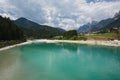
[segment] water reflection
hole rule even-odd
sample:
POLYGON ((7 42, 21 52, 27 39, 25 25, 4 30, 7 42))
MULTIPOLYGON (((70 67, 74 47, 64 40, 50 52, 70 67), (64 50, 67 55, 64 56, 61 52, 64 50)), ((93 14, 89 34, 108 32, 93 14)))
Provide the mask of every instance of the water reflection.
POLYGON ((66 44, 61 43, 57 44, 49 43, 33 43, 35 44, 26 45, 16 48, 11 49, 6 51, 0 52, 0 80, 120 80, 120 53, 120 48, 99 46, 80 45, 76 44, 70 44, 64 43, 66 44))

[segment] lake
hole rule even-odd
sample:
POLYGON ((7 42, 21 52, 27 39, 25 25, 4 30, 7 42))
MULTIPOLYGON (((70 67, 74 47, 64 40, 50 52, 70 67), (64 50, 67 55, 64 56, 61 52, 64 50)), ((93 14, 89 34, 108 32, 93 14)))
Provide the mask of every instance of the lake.
POLYGON ((5 51, 1 51, 0 54, 0 80, 120 80, 120 47, 116 47, 100 46, 86 45, 62 43, 31 43, 33 44, 29 44, 13 48, 5 51))

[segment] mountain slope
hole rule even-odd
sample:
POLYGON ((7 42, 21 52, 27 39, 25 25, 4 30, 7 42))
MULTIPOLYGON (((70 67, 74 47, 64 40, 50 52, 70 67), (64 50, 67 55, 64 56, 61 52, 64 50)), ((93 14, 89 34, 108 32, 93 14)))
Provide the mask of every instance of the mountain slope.
POLYGON ((109 28, 116 27, 120 27, 120 10, 119 12, 115 14, 114 19, 113 17, 114 21, 105 27, 109 28))
POLYGON ((56 28, 55 28, 45 25, 40 25, 34 22, 24 18, 20 18, 14 21, 16 24, 17 25, 23 30, 25 35, 26 35, 27 38, 31 37, 36 38, 42 39, 47 38, 51 38, 55 36, 56 36, 60 35, 64 32, 60 30, 56 28))
POLYGON ((92 32, 102 30, 108 28, 106 26, 114 21, 112 18, 108 18, 110 19, 103 20, 99 22, 99 23, 92 27, 90 31, 92 32))
POLYGON ((85 32, 94 32, 102 30, 109 29, 113 27, 119 27, 120 25, 120 12, 118 12, 118 14, 117 12, 113 18, 109 18, 104 20, 102 20, 96 24, 95 25, 89 24, 90 25, 87 24, 82 26, 78 29, 78 33, 85 32))
POLYGON ((94 26, 99 22, 95 21, 92 21, 92 22, 84 25, 80 27, 77 31, 78 33, 81 32, 90 32, 93 27, 94 26))
POLYGON ((65 32, 67 31, 61 28, 55 28, 58 29, 60 31, 64 33, 65 32))
POLYGON ((106 29, 116 28, 120 28, 120 18, 119 18, 115 20, 111 23, 106 26, 106 29))
POLYGON ((31 29, 40 27, 42 26, 32 21, 28 20, 25 18, 22 17, 20 18, 16 20, 15 19, 15 23, 19 26, 26 28, 30 28, 31 29))

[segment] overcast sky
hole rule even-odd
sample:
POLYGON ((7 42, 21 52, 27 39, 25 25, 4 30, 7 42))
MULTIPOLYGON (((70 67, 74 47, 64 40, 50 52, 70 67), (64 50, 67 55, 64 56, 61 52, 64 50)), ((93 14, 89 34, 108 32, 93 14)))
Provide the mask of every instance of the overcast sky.
POLYGON ((0 0, 0 15, 5 16, 7 16, 11 18, 12 19, 16 19, 20 17, 24 17, 31 20, 36 22, 40 24, 42 24, 49 25, 55 27, 59 27, 68 30, 72 29, 76 29, 80 27, 82 25, 92 21, 99 21, 103 19, 109 18, 114 16, 114 14, 120 10, 120 0, 0 0))

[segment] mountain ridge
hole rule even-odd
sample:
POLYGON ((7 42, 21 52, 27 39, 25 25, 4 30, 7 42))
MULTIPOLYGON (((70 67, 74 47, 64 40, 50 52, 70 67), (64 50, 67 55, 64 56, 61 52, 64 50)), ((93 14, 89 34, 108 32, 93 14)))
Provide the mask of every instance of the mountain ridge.
POLYGON ((116 25, 120 25, 120 19, 119 21, 120 17, 120 10, 119 12, 115 14, 113 18, 110 18, 99 21, 98 23, 94 25, 92 24, 86 24, 82 26, 79 26, 81 27, 77 30, 79 34, 80 33, 92 32, 101 31, 99 30, 109 29, 113 27, 116 27, 116 25), (111 25, 112 25, 112 26, 111 27, 111 25))
POLYGON ((37 23, 22 17, 23 18, 18 18, 18 19, 14 21, 16 25, 20 27, 24 32, 24 33, 26 36, 26 37, 30 38, 28 37, 38 38, 42 39, 51 38, 55 36, 59 36, 60 35, 64 32, 63 29, 60 29, 56 28, 46 25, 41 25, 37 23))

